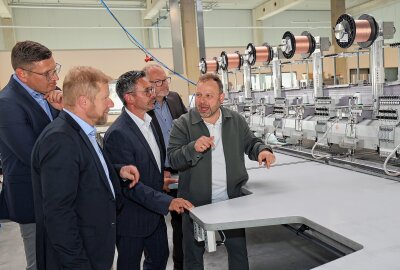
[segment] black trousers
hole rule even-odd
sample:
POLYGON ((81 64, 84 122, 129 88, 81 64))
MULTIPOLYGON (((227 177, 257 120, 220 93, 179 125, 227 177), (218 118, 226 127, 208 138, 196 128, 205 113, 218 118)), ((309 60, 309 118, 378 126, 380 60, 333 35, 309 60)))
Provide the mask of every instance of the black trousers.
POLYGON ((167 230, 164 220, 162 220, 152 234, 146 237, 117 236, 117 243, 116 243, 118 252, 117 267, 118 270, 140 270, 140 264, 143 252, 145 253, 146 257, 145 261, 143 263, 143 270, 165 270, 167 263, 169 254, 167 230))
MULTIPOLYGON (((184 270, 203 270, 204 268, 203 255, 205 250, 204 246, 204 242, 197 242, 194 238, 194 234, 193 221, 187 212, 182 215, 183 242, 184 258, 184 270)), ((229 270, 248 270, 249 268, 247 252, 245 230, 243 229, 235 229, 231 230, 225 230, 223 231, 226 237, 225 245, 227 250, 229 270)))
MULTIPOLYGON (((174 265, 174 270, 183 270, 183 263, 184 259, 182 243, 183 239, 182 226, 182 215, 174 211, 170 211, 171 217, 171 224, 173 231, 173 248, 172 257, 174 265)), ((172 196, 176 198, 177 196, 177 191, 176 189, 169 191, 168 195, 172 196)))

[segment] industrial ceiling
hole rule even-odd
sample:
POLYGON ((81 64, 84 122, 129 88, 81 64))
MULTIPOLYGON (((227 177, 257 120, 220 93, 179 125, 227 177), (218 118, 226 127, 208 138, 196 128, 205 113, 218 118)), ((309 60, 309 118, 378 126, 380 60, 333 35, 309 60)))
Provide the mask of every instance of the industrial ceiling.
MULTIPOLYGON (((272 7, 278 5, 282 7, 272 14, 274 15, 285 10, 330 10, 330 0, 271 0, 267 1, 263 0, 210 0, 206 0, 202 2, 204 10, 225 9, 257 9, 258 7, 271 5, 272 7)), ((0 0, 0 17, 6 18, 12 16, 12 9, 23 8, 43 8, 78 9, 103 8, 98 0, 0 0)), ((117 9, 127 9, 142 10, 151 17, 161 9, 165 9, 168 5, 168 0, 106 0, 105 2, 112 8, 117 9)), ((359 13, 361 10, 366 12, 380 6, 391 3, 396 2, 396 0, 346 0, 346 9, 351 13, 359 13)))

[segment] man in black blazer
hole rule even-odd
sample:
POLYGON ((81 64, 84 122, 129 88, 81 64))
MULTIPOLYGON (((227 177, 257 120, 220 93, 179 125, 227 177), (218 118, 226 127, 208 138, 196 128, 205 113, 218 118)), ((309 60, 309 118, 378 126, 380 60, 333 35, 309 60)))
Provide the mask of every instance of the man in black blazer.
POLYGON ((162 192, 163 182, 164 158, 159 138, 151 122, 151 118, 146 112, 153 109, 155 97, 154 89, 146 78, 144 71, 129 71, 120 76, 116 85, 117 94, 125 106, 121 114, 106 132, 104 140, 104 149, 114 165, 119 166, 126 164, 132 164, 136 166, 140 174, 139 182, 131 189, 122 188, 125 197, 123 209, 118 217, 117 230, 117 237, 118 259, 117 266, 118 270, 139 270, 143 250, 147 256, 142 269, 165 269, 169 252, 165 220, 163 216, 167 214, 169 210, 180 213, 192 207, 191 203, 180 198, 176 199, 162 192))
MULTIPOLYGON (((92 270, 110 270, 113 262, 115 249, 117 208, 120 201, 120 188, 117 174, 104 155, 96 141, 96 132, 95 125, 106 124, 108 111, 114 105, 109 96, 108 83, 110 78, 100 71, 90 67, 75 67, 69 71, 64 80, 63 87, 63 98, 64 108, 53 122, 47 126, 39 137, 33 149, 32 156, 32 177, 37 228, 37 264, 39 270, 65 270, 69 269, 92 270)), ((137 182, 139 176, 135 167, 127 165, 119 168, 120 177, 132 180, 131 186, 137 182)))
POLYGON ((14 71, 9 82, 0 93, 0 152, 4 178, 0 195, 0 219, 9 219, 19 224, 24 245, 27 264, 26 270, 36 270, 35 237, 36 226, 35 222, 31 173, 31 154, 34 143, 42 131, 58 114, 62 106, 62 92, 55 90, 61 66, 55 62, 49 49, 41 44, 31 41, 23 41, 16 44, 13 48, 11 54, 11 61, 14 71))
MULTIPOLYGON (((172 169, 166 157, 166 148, 168 145, 170 132, 173 124, 173 120, 178 118, 183 114, 187 113, 187 110, 183 103, 181 98, 178 93, 169 90, 169 85, 171 78, 167 76, 164 70, 157 64, 146 65, 144 69, 146 77, 155 89, 156 97, 155 108, 147 113, 153 118, 153 123, 161 142, 163 155, 165 159, 164 178, 164 190, 166 190, 170 196, 177 197, 177 189, 173 189, 169 190, 168 185, 170 183, 176 181, 176 179, 171 178, 171 174, 177 174, 178 172, 172 169)), ((182 226, 182 216, 174 211, 171 211, 171 223, 173 230, 173 254, 174 270, 183 270, 182 226)))

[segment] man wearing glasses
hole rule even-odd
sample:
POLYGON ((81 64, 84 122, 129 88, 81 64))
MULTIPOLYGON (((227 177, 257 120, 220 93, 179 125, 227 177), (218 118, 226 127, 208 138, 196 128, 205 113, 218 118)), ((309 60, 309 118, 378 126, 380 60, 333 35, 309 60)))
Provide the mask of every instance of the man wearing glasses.
MULTIPOLYGON (((152 117, 154 125, 162 145, 162 153, 165 158, 164 179, 164 190, 166 190, 170 196, 177 197, 177 189, 173 189, 169 190, 168 184, 177 180, 170 177, 173 174, 177 174, 178 172, 172 169, 166 157, 166 148, 169 142, 169 135, 172 128, 173 120, 178 118, 187 112, 187 110, 183 103, 181 98, 178 93, 169 90, 169 85, 171 78, 167 76, 164 70, 158 64, 152 64, 145 67, 144 70, 147 78, 154 88, 156 95, 155 99, 156 99, 154 110, 149 111, 148 114, 152 117)), ((174 270, 183 270, 182 230, 182 219, 181 215, 175 212, 171 212, 171 223, 173 230, 173 254, 174 270)))
POLYGON ((116 85, 116 92, 124 105, 124 109, 121 114, 114 122, 106 132, 104 140, 104 150, 115 167, 131 164, 136 166, 140 175, 138 183, 131 189, 122 186, 122 192, 124 196, 124 206, 117 219, 117 245, 118 253, 117 270, 140 270, 141 254, 145 251, 146 259, 142 269, 165 269, 169 255, 166 224, 163 216, 170 211, 181 213, 186 209, 192 209, 192 204, 184 199, 171 197, 163 192, 164 179, 163 175, 165 160, 159 138, 152 123, 152 118, 146 113, 154 109, 155 95, 154 88, 147 79, 143 71, 129 71, 120 76, 116 85))
POLYGON ((35 235, 36 229, 34 211, 31 172, 31 154, 34 143, 42 131, 57 115, 62 106, 62 92, 55 90, 61 66, 55 62, 49 49, 39 43, 31 41, 23 41, 16 44, 13 48, 11 54, 11 62, 15 72, 11 77, 9 82, 0 93, 0 150, 2 161, 4 180, 0 197, 0 219, 9 219, 19 224, 24 244, 28 270, 36 269, 35 235))

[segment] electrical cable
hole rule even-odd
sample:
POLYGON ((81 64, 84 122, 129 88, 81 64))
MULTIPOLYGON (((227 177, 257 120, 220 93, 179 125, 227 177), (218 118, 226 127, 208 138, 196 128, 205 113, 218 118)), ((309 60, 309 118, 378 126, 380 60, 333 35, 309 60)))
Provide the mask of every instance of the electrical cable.
POLYGON ((400 147, 400 144, 396 146, 396 147, 385 160, 384 164, 383 165, 383 169, 386 174, 390 176, 394 176, 396 177, 400 175, 400 172, 390 172, 387 168, 387 164, 389 160, 390 160, 392 156, 394 156, 397 151, 400 147))
MULTIPOLYGON (((313 146, 311 150, 311 154, 314 159, 318 159, 317 160, 331 157, 331 155, 315 155, 314 153, 315 147, 318 145, 323 145, 321 146, 325 145, 321 143, 317 140, 313 146)), ((340 119, 336 119, 323 135, 321 138, 322 141, 325 137, 326 137, 328 133, 332 128, 339 120, 340 119)))
POLYGON ((188 107, 190 108, 192 105, 194 97, 195 99, 195 94, 191 94, 190 96, 191 96, 188 107))
POLYGON ((196 85, 196 83, 185 77, 176 72, 170 68, 160 60, 156 57, 141 44, 122 24, 118 19, 112 12, 104 1, 105 0, 100 0, 101 3, 107 11, 117 23, 128 37, 131 43, 132 43, 146 54, 146 56, 150 54, 151 58, 163 67, 172 73, 176 76, 180 78, 193 85, 196 85))
POLYGON ((221 238, 221 241, 216 241, 216 245, 219 246, 224 245, 226 240, 226 237, 223 231, 222 230, 218 230, 218 232, 221 238))
MULTIPOLYGON (((269 137, 275 133, 278 126, 278 123, 276 126, 274 125, 275 119, 274 122, 272 124, 273 129, 272 131, 267 133, 267 136, 264 141, 266 145, 267 144, 270 145, 270 143, 268 143, 269 137)), ((269 115, 265 116, 265 118, 269 118, 273 116, 275 116, 275 114, 267 114, 269 115)))

